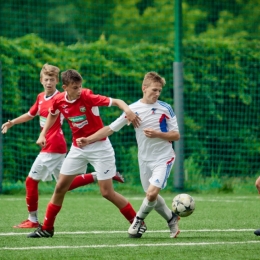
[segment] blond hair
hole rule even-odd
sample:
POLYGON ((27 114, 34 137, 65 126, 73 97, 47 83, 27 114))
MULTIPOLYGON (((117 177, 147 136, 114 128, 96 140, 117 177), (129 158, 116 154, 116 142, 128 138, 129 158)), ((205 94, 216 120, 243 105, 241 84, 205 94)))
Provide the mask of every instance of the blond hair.
POLYGON ((149 87, 152 83, 158 83, 163 87, 166 83, 165 79, 158 74, 159 73, 153 72, 148 72, 147 74, 146 72, 142 85, 149 87))
POLYGON ((53 77, 57 77, 56 78, 59 82, 59 75, 60 69, 58 67, 51 65, 50 65, 46 63, 47 64, 44 64, 41 70, 40 74, 40 78, 41 78, 45 75, 53 77))

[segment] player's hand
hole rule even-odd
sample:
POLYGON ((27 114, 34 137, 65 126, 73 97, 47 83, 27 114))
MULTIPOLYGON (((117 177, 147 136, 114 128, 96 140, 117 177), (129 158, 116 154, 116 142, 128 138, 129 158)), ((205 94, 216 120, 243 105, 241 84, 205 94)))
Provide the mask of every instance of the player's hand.
POLYGON ((141 119, 138 115, 133 112, 134 111, 128 110, 130 111, 126 113, 126 117, 128 121, 128 124, 129 126, 131 122, 135 128, 138 128, 139 127, 141 123, 141 119))
POLYGON ((154 138, 157 137, 157 131, 153 130, 155 129, 149 128, 145 128, 143 131, 146 137, 150 138, 154 138))
POLYGON ((44 147, 46 146, 46 138, 43 136, 41 134, 36 142, 36 144, 43 148, 44 147))
POLYGON ((90 143, 87 138, 83 137, 76 139, 76 142, 77 144, 80 148, 85 146, 89 144, 90 144, 90 143))
POLYGON ((8 120, 8 122, 4 123, 1 128, 2 132, 2 134, 3 134, 7 133, 8 129, 12 127, 14 124, 11 120, 8 120))

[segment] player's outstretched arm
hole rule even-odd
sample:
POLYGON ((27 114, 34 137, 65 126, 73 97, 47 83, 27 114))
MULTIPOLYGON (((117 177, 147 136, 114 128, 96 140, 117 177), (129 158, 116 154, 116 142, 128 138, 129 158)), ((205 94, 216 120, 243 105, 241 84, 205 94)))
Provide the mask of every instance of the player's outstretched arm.
POLYGON ((122 110, 124 111, 129 122, 131 122, 135 128, 136 128, 140 126, 141 120, 139 116, 132 111, 129 107, 123 100, 117 99, 112 99, 112 104, 113 106, 117 106, 122 110))
POLYGON ((60 114, 54 115, 53 115, 49 113, 44 126, 41 132, 37 141, 36 140, 36 144, 37 144, 42 147, 45 147, 46 143, 46 137, 45 139, 46 134, 51 127, 52 127, 59 115, 60 114))
POLYGON ((79 147, 83 147, 89 144, 100 140, 104 138, 113 134, 114 133, 109 126, 105 126, 92 135, 87 137, 83 137, 76 139, 77 144, 79 147))
POLYGON ((26 113, 22 115, 21 116, 11 120, 9 120, 5 123, 2 125, 1 129, 3 134, 7 133, 9 129, 15 125, 16 124, 20 124, 28 121, 33 119, 34 117, 28 115, 30 114, 26 113))
POLYGON ((151 128, 145 128, 143 131, 145 136, 149 138, 160 138, 167 141, 178 141, 180 139, 180 135, 178 131, 173 131, 165 132, 157 131, 151 128))

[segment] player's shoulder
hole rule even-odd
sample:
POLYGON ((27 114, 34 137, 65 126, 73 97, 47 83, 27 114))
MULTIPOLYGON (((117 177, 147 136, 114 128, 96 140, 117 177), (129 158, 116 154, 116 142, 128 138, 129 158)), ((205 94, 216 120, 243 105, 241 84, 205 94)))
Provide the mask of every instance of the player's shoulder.
POLYGON ((81 93, 86 94, 84 95, 94 94, 92 90, 87 88, 83 88, 81 93))
POLYGON ((133 109, 134 108, 136 108, 142 105, 143 104, 139 101, 141 100, 138 100, 134 102, 129 105, 129 107, 133 109))
POLYGON ((164 110, 168 111, 172 117, 176 115, 175 114, 171 105, 163 101, 159 100, 157 102, 158 107, 159 105, 161 109, 164 110))
POLYGON ((158 104, 162 106, 166 106, 164 107, 169 106, 171 107, 171 105, 161 100, 158 100, 157 103, 158 104))
POLYGON ((45 92, 40 92, 37 96, 37 98, 44 98, 45 94, 45 92))
POLYGON ((64 98, 65 96, 65 92, 60 92, 58 91, 53 97, 53 99, 58 99, 59 100, 64 98))
POLYGON ((81 98, 86 99, 87 99, 91 98, 92 94, 93 96, 94 94, 92 90, 87 88, 83 88, 81 91, 81 98))

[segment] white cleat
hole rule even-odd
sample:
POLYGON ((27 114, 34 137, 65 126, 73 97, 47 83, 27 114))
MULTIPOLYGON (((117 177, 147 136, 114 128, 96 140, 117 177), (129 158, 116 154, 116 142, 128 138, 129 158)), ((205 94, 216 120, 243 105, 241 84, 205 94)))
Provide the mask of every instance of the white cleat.
POLYGON ((170 237, 172 238, 176 238, 180 232, 179 228, 178 227, 178 222, 180 218, 180 217, 172 212, 172 218, 168 221, 168 225, 170 230, 170 237))
POLYGON ((133 222, 130 227, 129 226, 128 233, 130 238, 141 238, 143 234, 147 229, 147 228, 143 220, 144 219, 142 219, 137 216, 136 216, 133 222))

